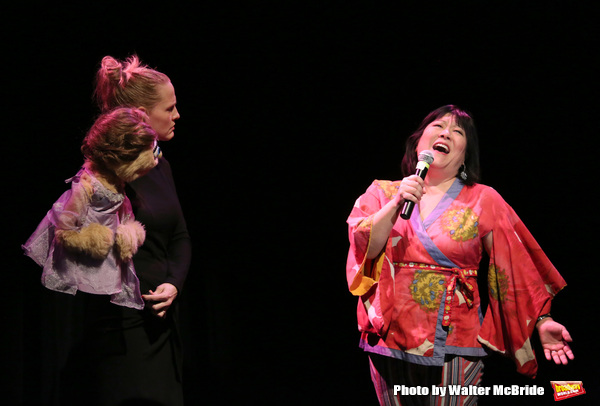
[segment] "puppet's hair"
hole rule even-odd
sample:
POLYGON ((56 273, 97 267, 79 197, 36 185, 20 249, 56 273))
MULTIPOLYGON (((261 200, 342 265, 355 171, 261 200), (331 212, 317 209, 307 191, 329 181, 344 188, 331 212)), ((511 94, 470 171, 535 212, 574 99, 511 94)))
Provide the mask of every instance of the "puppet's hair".
POLYGON ((100 169, 109 169, 125 162, 133 162, 141 152, 150 148, 157 138, 155 131, 150 126, 148 117, 142 110, 129 108, 118 108, 107 113, 100 115, 88 132, 82 143, 81 150, 86 160, 100 169))
POLYGON ((97 72, 96 77, 94 96, 101 111, 105 112, 120 106, 135 107, 143 107, 150 110, 160 101, 156 86, 170 82, 168 76, 141 63, 137 55, 133 55, 124 61, 120 61, 110 56, 106 56, 102 59, 100 68, 97 72))

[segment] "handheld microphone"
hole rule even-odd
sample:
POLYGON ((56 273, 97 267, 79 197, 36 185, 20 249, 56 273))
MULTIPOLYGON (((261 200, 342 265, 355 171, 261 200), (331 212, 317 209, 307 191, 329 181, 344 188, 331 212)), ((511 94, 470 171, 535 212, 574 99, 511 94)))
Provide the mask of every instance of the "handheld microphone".
MULTIPOLYGON (((418 158, 418 162, 416 166, 416 172, 415 174, 419 176, 424 180, 429 168, 431 164, 434 160, 433 152, 428 150, 424 150, 419 154, 418 158)), ((406 220, 410 219, 415 203, 409 200, 405 200, 404 204, 400 215, 402 219, 406 220)))

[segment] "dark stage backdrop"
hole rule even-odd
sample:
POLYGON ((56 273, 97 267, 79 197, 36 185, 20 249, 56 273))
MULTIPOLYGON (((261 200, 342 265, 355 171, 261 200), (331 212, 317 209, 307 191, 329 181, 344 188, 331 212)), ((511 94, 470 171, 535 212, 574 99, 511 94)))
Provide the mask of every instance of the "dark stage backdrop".
POLYGON ((125 58, 132 53, 172 77, 181 114, 175 139, 162 147, 172 166, 194 245, 194 257, 189 279, 180 297, 185 339, 185 390, 188 404, 376 405, 365 356, 358 348, 354 298, 346 291, 345 264, 348 246, 345 221, 355 200, 374 179, 398 179, 404 140, 428 112, 444 104, 455 103, 471 111, 479 126, 484 183, 497 189, 518 212, 570 285, 556 298, 553 314, 571 330, 576 361, 560 368, 540 359, 540 374, 534 382, 516 374, 513 364, 498 356, 488 358, 484 385, 537 385, 546 388, 543 397, 483 397, 479 404, 554 404, 550 380, 582 380, 588 394, 569 400, 569 405, 598 403, 598 377, 592 372, 600 360, 591 334, 598 321, 595 298, 599 280, 595 258, 598 225, 595 197, 598 132, 597 27, 591 8, 569 2, 542 2, 538 5, 497 2, 407 2, 394 6, 355 1, 194 2, 194 7, 177 3, 133 9, 118 1, 20 6, 4 15, 3 51, 4 137, 6 236, 3 247, 5 291, 2 397, 10 404, 41 405, 50 398, 69 345, 69 299, 45 290, 39 284, 40 269, 19 250, 81 164, 80 141, 96 114, 91 98, 93 76, 103 55, 125 58))

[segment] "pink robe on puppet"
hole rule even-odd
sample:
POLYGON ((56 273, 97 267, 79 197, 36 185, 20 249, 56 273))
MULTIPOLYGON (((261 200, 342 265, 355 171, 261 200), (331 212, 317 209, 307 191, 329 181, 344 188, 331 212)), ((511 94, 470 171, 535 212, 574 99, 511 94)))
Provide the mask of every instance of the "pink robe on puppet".
POLYGON ((374 214, 394 197, 401 182, 375 181, 357 201, 348 219, 350 248, 347 265, 347 277, 350 292, 358 297, 358 322, 361 333, 361 347, 365 350, 423 365, 442 365, 446 354, 466 356, 485 356, 487 348, 511 357, 515 362, 520 373, 535 377, 537 364, 530 340, 538 317, 549 311, 551 300, 566 284, 514 211, 494 189, 483 185, 465 186, 457 179, 428 218, 422 220, 417 205, 410 220, 399 219, 395 224, 384 250, 373 260, 366 259, 374 214), (483 249, 482 238, 492 232, 493 244, 488 273, 489 304, 485 316, 481 313, 477 277, 483 249))
POLYGON ((138 279, 134 270, 133 261, 122 262, 112 249, 105 259, 94 259, 86 254, 68 252, 55 240, 55 229, 78 230, 92 223, 98 223, 109 228, 115 233, 119 224, 134 220, 130 203, 125 194, 111 192, 87 170, 83 169, 76 176, 66 181, 71 182, 71 189, 67 191, 57 200, 29 239, 23 246, 24 252, 43 268, 42 284, 49 289, 74 295, 78 290, 89 293, 111 295, 111 303, 137 309, 143 309, 144 303, 141 296, 138 279), (65 206, 72 197, 83 202, 83 206, 76 211, 65 210, 65 206), (92 186, 93 192, 90 197, 80 198, 88 194, 81 182, 83 176, 92 186))

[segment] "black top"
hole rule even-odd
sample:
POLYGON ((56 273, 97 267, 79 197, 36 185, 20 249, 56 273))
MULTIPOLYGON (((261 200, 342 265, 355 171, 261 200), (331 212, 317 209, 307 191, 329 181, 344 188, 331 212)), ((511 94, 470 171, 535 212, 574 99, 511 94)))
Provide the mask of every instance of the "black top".
POLYGON ((159 285, 163 283, 172 283, 181 292, 189 269, 191 258, 191 243, 186 224, 177 194, 170 166, 166 159, 160 157, 158 165, 146 175, 131 182, 126 188, 126 194, 131 201, 135 218, 146 227, 146 238, 144 243, 133 258, 136 273, 140 281, 141 294, 146 294, 150 289, 154 290, 159 285))
MULTIPOLYGON (((142 396, 149 404, 172 405, 184 405, 181 382, 182 364, 182 345, 177 326, 178 320, 176 302, 171 306, 165 319, 158 318, 147 309, 140 311, 127 307, 110 304, 108 295, 77 295, 84 300, 82 319, 84 326, 83 335, 69 355, 69 359, 61 374, 61 404, 112 405, 127 403, 142 396)), ((171 283, 181 292, 191 261, 191 243, 175 188, 169 163, 161 158, 157 166, 146 175, 126 186, 126 193, 131 201, 135 217, 146 227, 146 238, 133 259, 142 294, 166 282, 171 283)))

